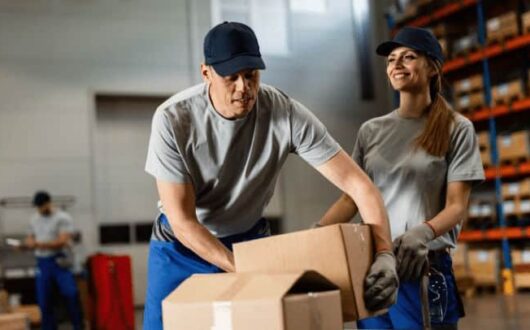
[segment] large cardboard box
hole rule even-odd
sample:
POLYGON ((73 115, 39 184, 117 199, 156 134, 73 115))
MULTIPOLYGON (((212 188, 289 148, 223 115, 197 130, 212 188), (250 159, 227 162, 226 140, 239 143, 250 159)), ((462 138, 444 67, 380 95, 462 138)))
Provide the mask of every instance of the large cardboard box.
POLYGON ((339 224, 270 237, 236 244, 233 245, 236 269, 237 272, 245 272, 254 271, 259 272, 274 271, 283 272, 309 270, 314 270, 320 273, 337 285, 341 289, 343 315, 346 321, 350 321, 376 315, 366 309, 363 298, 364 286, 364 279, 373 260, 373 251, 371 235, 369 227, 365 225, 345 224, 339 224))
POLYGON ((11 308, 11 312, 18 313, 26 314, 31 324, 40 324, 41 322, 41 313, 40 309, 38 305, 19 305, 21 306, 13 307, 11 308))
POLYGON ((479 74, 468 77, 468 78, 457 81, 454 84, 454 91, 456 95, 459 95, 471 92, 474 92, 478 90, 482 90, 483 88, 483 78, 482 74, 479 74))
POLYGON ((162 302, 164 329, 179 330, 223 330, 227 329, 238 330, 298 330, 303 329, 326 330, 336 330, 343 329, 340 295, 337 286, 316 272, 308 271, 292 273, 250 273, 200 274, 194 275, 185 281, 162 302))
POLYGON ((478 285, 500 287, 500 249, 489 249, 487 250, 469 250, 468 255, 469 269, 474 278, 474 282, 478 285))

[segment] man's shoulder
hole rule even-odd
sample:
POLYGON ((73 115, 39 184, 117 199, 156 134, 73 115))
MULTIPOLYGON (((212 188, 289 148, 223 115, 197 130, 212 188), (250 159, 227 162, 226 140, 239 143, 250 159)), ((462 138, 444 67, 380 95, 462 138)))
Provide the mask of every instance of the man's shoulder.
POLYGON ((55 212, 54 216, 57 220, 58 221, 72 221, 72 218, 70 214, 63 210, 59 209, 58 208, 55 212))
POLYGON ((158 112, 169 112, 175 114, 179 112, 179 110, 188 109, 196 105, 200 105, 207 106, 208 103, 206 89, 206 85, 203 83, 201 83, 181 91, 173 95, 156 108, 158 112))

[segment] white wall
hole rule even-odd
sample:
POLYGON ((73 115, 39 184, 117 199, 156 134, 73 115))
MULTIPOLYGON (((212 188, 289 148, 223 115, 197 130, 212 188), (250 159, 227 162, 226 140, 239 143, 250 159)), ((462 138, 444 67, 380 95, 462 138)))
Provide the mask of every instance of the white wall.
MULTIPOLYGON (((97 193, 94 161, 95 94, 168 95, 200 81, 198 69, 202 54, 202 38, 210 26, 210 5, 208 0, 116 0, 94 1, 48 0, 31 1, 3 0, 0 5, 0 197, 31 196, 36 189, 47 189, 54 194, 75 196, 78 202, 70 211, 82 233, 88 252, 99 250, 97 232, 98 214, 96 210, 97 193)), ((328 1, 328 11, 324 13, 289 13, 287 22, 290 49, 289 56, 265 56, 267 68, 263 75, 263 81, 277 86, 312 109, 349 153, 358 127, 366 119, 389 111, 388 95, 381 61, 376 61, 376 102, 360 102, 358 93, 359 75, 354 51, 351 0, 328 1)), ((290 157, 282 173, 279 188, 283 199, 275 202, 273 213, 283 212, 287 230, 302 229, 317 219, 340 193, 297 157, 290 157)), ((19 232, 25 229, 29 211, 0 210, 0 219, 6 232, 19 232)), ((375 8, 374 39, 380 40, 385 25, 379 8, 375 8)), ((116 251, 130 251, 135 264, 141 264, 145 257, 145 245, 128 250, 116 246, 116 251)))

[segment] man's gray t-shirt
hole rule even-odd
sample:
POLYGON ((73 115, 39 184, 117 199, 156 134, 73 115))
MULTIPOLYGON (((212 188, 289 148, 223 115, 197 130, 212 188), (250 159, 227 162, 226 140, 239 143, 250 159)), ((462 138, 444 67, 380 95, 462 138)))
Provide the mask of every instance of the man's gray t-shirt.
MULTIPOLYGON (((484 181, 484 173, 475 132, 472 123, 466 118, 455 112, 455 122, 451 130, 449 150, 445 157, 437 157, 426 153, 423 149, 414 147, 414 139, 423 131, 426 120, 425 116, 421 118, 402 118, 396 110, 387 115, 370 120, 362 125, 359 131, 352 157, 369 176, 381 192, 389 215, 392 239, 401 235, 407 230, 436 216, 445 206, 447 183, 457 181, 484 181)), ((454 229, 432 241, 428 246, 432 250, 456 247, 457 238, 461 228, 460 223, 454 229)))
POLYGON ((261 216, 273 193, 279 172, 289 153, 296 153, 313 166, 321 165, 339 152, 340 146, 328 133, 323 124, 300 103, 273 87, 262 84, 259 89, 256 105, 248 115, 240 119, 228 120, 220 115, 213 107, 208 96, 207 84, 200 84, 174 95, 156 110, 153 120, 145 170, 159 180, 177 183, 192 183, 195 191, 197 219, 215 236, 222 237, 244 232, 252 227, 261 216))
MULTIPOLYGON (((48 216, 44 216, 39 213, 37 213, 30 219, 29 234, 34 236, 37 242, 50 242, 56 240, 61 233, 73 233, 74 229, 72 218, 69 214, 61 210, 54 210, 53 213, 48 216)), ((57 251, 39 249, 35 249, 35 255, 38 257, 46 257, 51 256, 57 253, 57 251)))

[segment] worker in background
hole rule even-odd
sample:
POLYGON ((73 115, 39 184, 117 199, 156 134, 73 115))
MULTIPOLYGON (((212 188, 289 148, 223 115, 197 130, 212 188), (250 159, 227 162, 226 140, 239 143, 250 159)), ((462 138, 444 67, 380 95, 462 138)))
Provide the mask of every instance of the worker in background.
POLYGON ((30 220, 29 232, 24 244, 26 248, 33 249, 37 260, 36 287, 37 301, 41 310, 42 320, 41 325, 43 330, 57 329, 57 323, 54 316, 53 309, 54 300, 52 300, 54 288, 58 288, 59 293, 66 299, 66 306, 74 329, 82 329, 82 317, 77 286, 73 274, 70 270, 71 261, 65 251, 69 246, 74 227, 71 216, 65 212, 54 207, 49 194, 44 191, 39 191, 34 195, 33 204, 38 211, 30 220))
POLYGON ((175 95, 161 105, 154 115, 145 170, 155 178, 161 202, 161 215, 155 220, 148 259, 148 279, 143 328, 151 330, 162 329, 161 301, 184 280, 195 273, 233 272, 235 268, 231 248, 233 243, 262 237, 269 235, 269 224, 261 215, 272 196, 279 172, 289 154, 294 152, 355 201, 373 232, 377 255, 367 277, 373 289, 366 298, 366 304, 372 309, 384 308, 394 302, 398 282, 387 217, 380 194, 369 179, 330 135, 322 123, 303 105, 276 88, 260 83, 260 71, 265 68, 254 32, 243 23, 225 22, 214 27, 207 34, 204 41, 204 61, 200 69, 204 83, 194 86, 175 95))
MULTIPOLYGON (((359 130, 353 153, 353 159, 369 176, 380 190, 389 214, 392 238, 397 259, 400 284, 397 303, 390 308, 387 314, 359 321, 357 326, 362 329, 420 329, 424 328, 420 295, 420 284, 423 276, 428 274, 428 299, 430 322, 434 328, 456 329, 459 317, 463 316, 463 307, 456 286, 449 250, 455 248, 460 230, 467 215, 467 207, 472 184, 484 180, 484 174, 474 127, 468 119, 453 111, 442 95, 442 48, 432 33, 422 28, 405 27, 390 41, 382 43, 377 49, 377 54, 387 58, 387 76, 393 88, 399 92, 399 107, 388 114, 368 121, 359 130)), ((320 220, 321 224, 346 221, 355 215, 359 205, 345 193, 320 220)))

